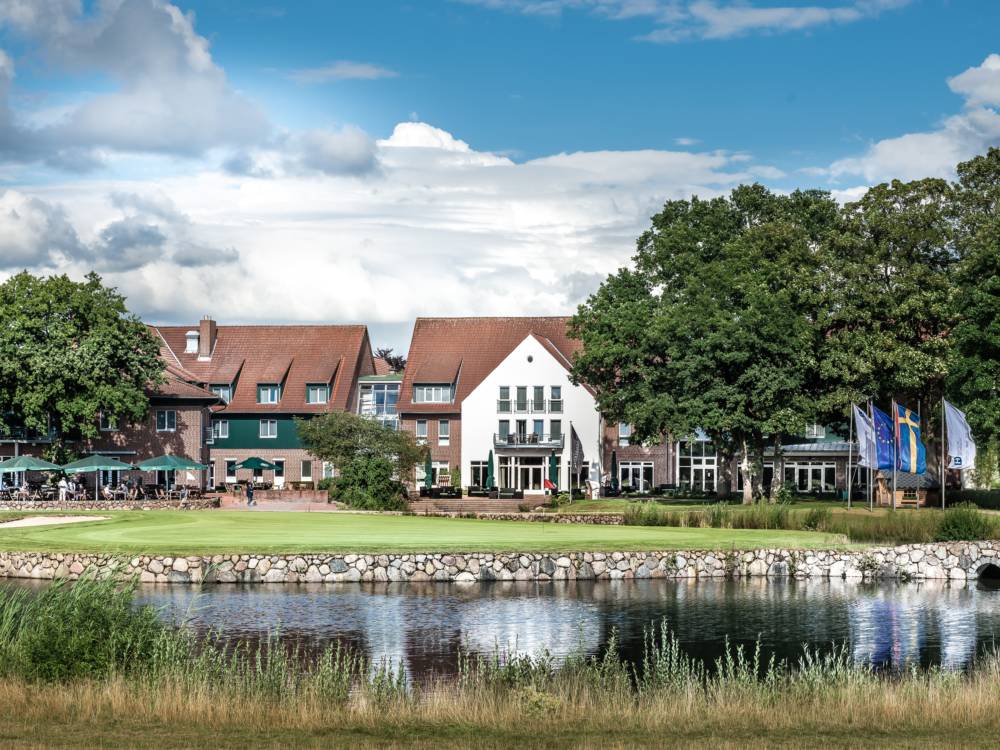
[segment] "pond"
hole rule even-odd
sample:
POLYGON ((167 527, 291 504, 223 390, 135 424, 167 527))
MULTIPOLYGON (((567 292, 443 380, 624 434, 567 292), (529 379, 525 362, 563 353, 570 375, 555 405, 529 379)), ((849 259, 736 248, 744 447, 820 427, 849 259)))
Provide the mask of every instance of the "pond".
POLYGON ((387 658, 415 677, 454 673, 460 650, 489 655, 497 649, 535 654, 547 651, 558 658, 576 652, 599 654, 615 632, 624 658, 641 659, 644 628, 665 619, 687 653, 710 664, 724 652, 726 642, 753 648, 759 639, 764 657, 796 658, 805 646, 826 651, 843 645, 856 663, 891 669, 933 665, 963 670, 1000 635, 1000 593, 987 582, 951 585, 945 582, 903 583, 866 583, 827 579, 806 581, 753 579, 745 580, 560 582, 456 584, 378 584, 210 586, 202 590, 180 586, 143 586, 137 598, 161 609, 164 617, 187 622, 199 630, 215 628, 231 639, 259 641, 278 630, 282 640, 311 650, 335 642, 359 649, 374 659, 387 658))

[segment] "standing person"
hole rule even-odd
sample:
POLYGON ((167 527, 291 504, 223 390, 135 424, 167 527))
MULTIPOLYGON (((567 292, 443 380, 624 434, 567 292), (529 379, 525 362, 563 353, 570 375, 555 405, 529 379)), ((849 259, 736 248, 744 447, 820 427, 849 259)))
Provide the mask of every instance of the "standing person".
POLYGON ((58 483, 58 492, 59 502, 65 502, 67 499, 68 483, 64 474, 60 479, 58 483))
POLYGON ((254 485, 252 480, 247 483, 246 487, 246 491, 247 503, 248 507, 255 505, 254 496, 254 485))

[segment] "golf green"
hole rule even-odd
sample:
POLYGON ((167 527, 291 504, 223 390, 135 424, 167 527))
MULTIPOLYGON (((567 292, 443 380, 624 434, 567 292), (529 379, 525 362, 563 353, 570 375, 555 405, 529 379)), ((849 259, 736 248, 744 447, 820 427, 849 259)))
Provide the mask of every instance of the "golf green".
POLYGON ((169 554, 342 552, 363 553, 440 552, 499 552, 630 551, 683 549, 824 548, 846 546, 842 536, 798 531, 588 525, 344 513, 221 511, 127 511, 94 513, 108 519, 58 525, 0 529, 0 551, 85 552, 169 554))

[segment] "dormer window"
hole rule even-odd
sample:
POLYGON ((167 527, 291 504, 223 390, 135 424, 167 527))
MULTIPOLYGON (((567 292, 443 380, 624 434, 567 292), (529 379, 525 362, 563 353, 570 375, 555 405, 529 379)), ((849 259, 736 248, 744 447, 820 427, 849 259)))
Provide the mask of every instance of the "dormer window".
POLYGON ((185 354, 197 354, 199 350, 199 332, 195 330, 188 330, 185 335, 186 342, 185 345, 185 354))
POLYGON ((213 384, 209 386, 209 390, 218 396, 225 404, 229 404, 232 398, 232 384, 213 384))
POLYGON ((451 403, 452 399, 452 386, 449 384, 422 384, 413 386, 413 403, 451 403))
POLYGON ((307 384, 306 391, 306 402, 309 404, 325 404, 329 402, 330 388, 328 384, 307 384))
POLYGON ((280 386, 277 384, 258 384, 257 389, 257 404, 277 404, 280 399, 280 386))

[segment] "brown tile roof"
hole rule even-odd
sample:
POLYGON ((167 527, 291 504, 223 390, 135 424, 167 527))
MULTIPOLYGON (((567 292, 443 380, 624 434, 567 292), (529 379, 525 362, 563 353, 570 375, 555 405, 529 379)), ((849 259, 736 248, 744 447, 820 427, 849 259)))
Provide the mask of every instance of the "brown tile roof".
POLYGON ((384 358, 376 357, 374 359, 375 375, 386 375, 392 373, 392 369, 388 362, 384 358))
POLYGON ((362 325, 218 325, 216 342, 210 361, 199 361, 197 353, 185 354, 186 331, 199 329, 195 326, 158 326, 154 328, 166 345, 165 360, 179 371, 186 373, 190 382, 203 385, 234 383, 233 399, 222 411, 237 413, 314 413, 346 409, 349 405, 356 374, 370 374, 374 371, 366 327, 362 325), (282 383, 283 387, 280 403, 275 405, 257 404, 257 385, 262 383, 282 383), (331 395, 328 404, 306 404, 306 383, 331 383, 331 395))
POLYGON ((529 335, 533 335, 561 362, 568 368, 574 354, 582 348, 582 343, 567 336, 568 317, 474 317, 470 318, 418 318, 415 323, 399 400, 399 411, 406 413, 454 413, 459 411, 461 403, 503 359, 529 335), (456 382, 454 404, 412 404, 412 391, 414 383, 441 383, 456 382))
POLYGON ((218 401, 217 395, 206 389, 186 381, 178 372, 176 368, 168 365, 165 372, 166 382, 150 389, 149 394, 151 398, 169 398, 202 400, 210 402, 218 401))

